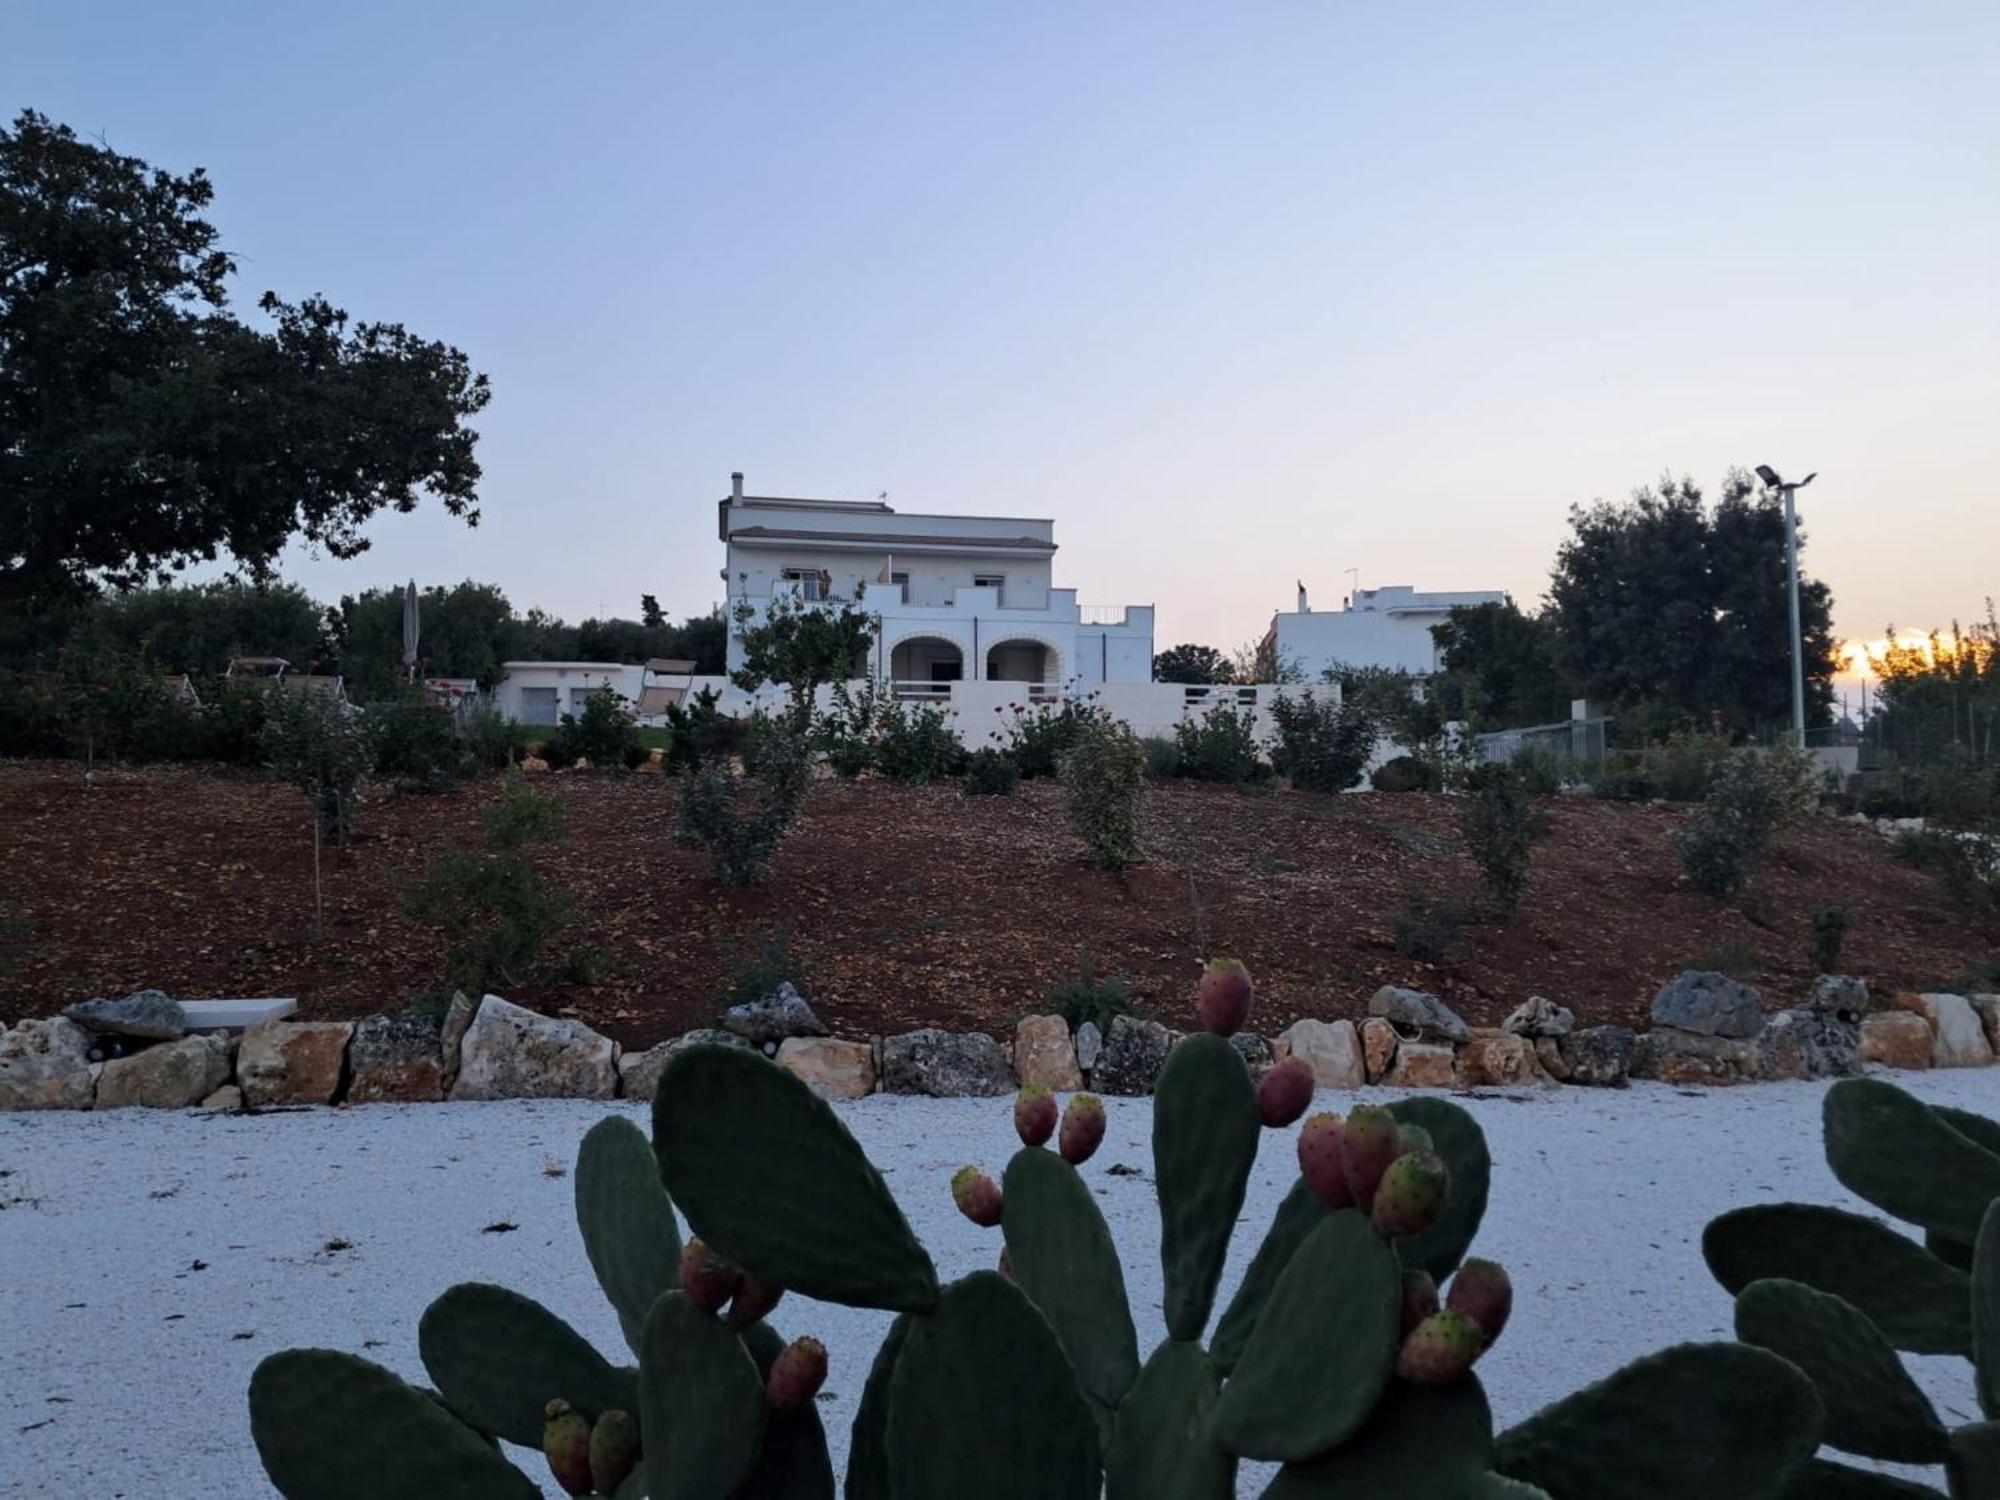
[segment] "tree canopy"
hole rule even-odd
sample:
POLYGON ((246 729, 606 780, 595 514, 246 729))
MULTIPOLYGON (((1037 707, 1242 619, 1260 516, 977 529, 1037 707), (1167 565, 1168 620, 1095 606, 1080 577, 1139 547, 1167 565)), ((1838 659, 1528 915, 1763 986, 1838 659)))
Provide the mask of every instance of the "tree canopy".
POLYGON ((1431 628, 1443 669, 1453 683, 1466 689, 1463 707, 1486 728, 1499 729, 1546 723, 1569 717, 1572 687, 1557 663, 1558 644, 1553 623, 1548 616, 1527 613, 1510 601, 1452 608, 1446 620, 1431 628))
POLYGON ((0 496, 0 605, 32 610, 109 585, 127 588, 223 556, 261 575, 295 536, 341 558, 364 551, 363 525, 380 510, 410 511, 427 492, 469 523, 478 521, 474 416, 488 403, 488 384, 459 350, 388 322, 357 322, 320 295, 289 303, 268 290, 257 302, 265 323, 254 328, 229 312, 227 283, 237 266, 204 215, 214 191, 202 170, 178 176, 93 142, 29 109, 0 133, 0 496))
POLYGON ((809 720, 818 686, 866 673, 862 665, 880 627, 879 617, 867 611, 857 599, 807 602, 784 596, 775 597, 761 619, 746 599, 732 611, 737 634, 744 647, 744 665, 731 674, 732 681, 745 692, 755 692, 769 681, 788 689, 792 719, 802 726, 809 720))
POLYGON ((1188 684, 1217 684, 1232 681, 1234 669, 1228 657, 1217 648, 1184 642, 1159 653, 1153 659, 1153 678, 1158 682, 1188 684))

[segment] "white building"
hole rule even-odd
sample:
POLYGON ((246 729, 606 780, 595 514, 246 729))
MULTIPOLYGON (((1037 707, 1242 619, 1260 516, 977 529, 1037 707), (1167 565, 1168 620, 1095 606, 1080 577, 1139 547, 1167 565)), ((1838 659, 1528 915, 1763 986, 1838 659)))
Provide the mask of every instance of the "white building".
POLYGON ((747 600, 754 625, 779 595, 810 601, 861 597, 862 607, 882 620, 870 661, 857 663, 855 676, 891 679, 904 692, 946 691, 948 682, 989 680, 1044 685, 1151 682, 1153 611, 1151 605, 1105 608, 1078 604, 1076 591, 1052 584, 1053 522, 1048 519, 897 512, 881 502, 746 496, 740 473, 732 476, 732 494, 718 503, 719 535, 727 550, 723 575, 732 625, 727 666, 734 671, 743 661, 733 613, 747 600))
POLYGON ((1278 662, 1314 682, 1331 668, 1375 667, 1428 675, 1440 667, 1431 627, 1444 621, 1453 608, 1505 603, 1505 591, 1420 592, 1409 586, 1387 586, 1357 591, 1336 611, 1312 612, 1302 588, 1296 611, 1275 613, 1268 639, 1275 644, 1278 662))

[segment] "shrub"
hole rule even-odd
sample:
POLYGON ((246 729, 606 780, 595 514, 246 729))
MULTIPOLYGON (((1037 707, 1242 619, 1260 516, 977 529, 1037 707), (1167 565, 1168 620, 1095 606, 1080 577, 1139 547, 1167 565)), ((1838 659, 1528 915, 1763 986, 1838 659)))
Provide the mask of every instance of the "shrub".
POLYGON ((99 759, 145 761, 189 759, 199 754, 199 722, 193 710, 176 698, 165 675, 143 654, 108 650, 65 655, 58 692, 57 710, 62 731, 71 753, 91 763, 99 759))
POLYGON ((1741 981, 1751 981, 1763 971, 1764 957, 1756 947, 1740 937, 1732 934, 1725 937, 1709 948, 1687 958, 1679 967, 1683 970, 1716 972, 1741 981))
POLYGON ((1000 747, 1012 754, 1024 780, 1058 775, 1061 759, 1085 729, 1111 723, 1108 711, 1095 702, 1095 694, 1081 697, 1068 696, 1058 703, 1012 704, 994 710, 1003 721, 993 734, 1000 747))
POLYGON ((1377 734, 1376 719, 1359 703, 1335 703, 1330 696, 1280 694, 1270 703, 1270 712, 1278 734, 1271 754, 1275 769, 1299 789, 1327 793, 1347 791, 1360 779, 1373 752, 1377 734))
POLYGON ((351 837, 361 796, 374 765, 374 748, 367 724, 352 706, 328 693, 267 687, 267 719, 260 739, 270 767, 304 793, 314 816, 317 836, 331 842, 343 842, 351 837))
POLYGON ((1637 802, 1653 801, 1661 797, 1663 790, 1657 774, 1645 764, 1643 757, 1631 752, 1616 752, 1608 757, 1589 783, 1592 795, 1602 800, 1637 802))
POLYGON ((451 791, 462 752, 451 711, 431 701, 421 690, 406 689, 389 702, 369 709, 370 728, 377 749, 376 770, 383 774, 405 778, 406 789, 435 794, 451 791))
POLYGON ((1434 764, 1417 756, 1405 754, 1392 758, 1375 769, 1370 778, 1371 785, 1375 790, 1387 793, 1407 793, 1419 791, 1436 791, 1439 787, 1439 776, 1434 764))
POLYGON ((570 765, 586 759, 593 768, 623 767, 628 749, 638 743, 634 714, 625 700, 607 686, 588 693, 581 714, 564 714, 545 754, 552 765, 570 765))
POLYGON ((667 706, 666 715, 669 739, 663 761, 665 770, 671 774, 723 761, 741 751, 747 734, 747 721, 721 713, 718 692, 712 688, 704 688, 691 701, 667 706))
POLYGON ((61 757, 68 749, 61 720, 59 696, 46 681, 30 673, 0 673, 0 757, 61 757))
POLYGON ((515 763, 521 740, 518 728, 494 709, 480 705, 459 719, 458 730, 465 760, 475 768, 504 771, 515 763))
POLYGON ((1456 953, 1462 928, 1470 918, 1463 903, 1455 898, 1419 894, 1408 897, 1391 915, 1391 940, 1396 952, 1404 958, 1435 964, 1448 962, 1456 953))
POLYGON ((1947 905, 1956 913, 1971 920, 1981 920, 2000 911, 2000 844, 1990 836, 1939 829, 1905 830, 1896 837, 1892 850, 1897 858, 1931 875, 1936 880, 1947 905))
POLYGON ((1268 772, 1260 757, 1254 733, 1254 711, 1225 701, 1212 704, 1199 718, 1184 717, 1175 727, 1174 741, 1178 755, 1177 775, 1191 779, 1237 784, 1255 780, 1268 772))
POLYGON ((1083 724, 1064 758, 1060 770, 1070 821, 1087 846, 1090 863, 1104 869, 1122 869, 1138 859, 1140 852, 1139 827, 1145 768, 1145 754, 1127 726, 1107 719, 1083 724))
POLYGON ((1044 1013, 1061 1014, 1073 1032, 1086 1023, 1093 1023, 1107 1036, 1117 1016, 1140 1014, 1131 999, 1131 985, 1124 978, 1100 972, 1091 953, 1082 954, 1077 974, 1057 981, 1045 990, 1041 1007, 1044 1013))
POLYGON ((805 737, 789 730, 773 730, 761 733, 745 757, 745 769, 740 776, 719 760, 708 760, 680 776, 677 841, 709 852, 716 879, 726 885, 746 885, 760 878, 803 807, 812 772, 805 737))
POLYGON ((987 747, 974 752, 967 758, 965 773, 965 791, 970 795, 1010 796, 1016 792, 1020 778, 1018 765, 1009 753, 987 747))
POLYGON ((1815 908, 1810 917, 1810 937, 1808 945, 1808 958, 1815 970, 1821 973, 1840 972, 1844 943, 1853 923, 1852 915, 1845 908, 1836 906, 1815 908))
POLYGON ((789 931, 781 927, 764 940, 755 951, 738 963, 728 992, 716 1000, 719 1008, 755 1003, 775 994, 780 985, 788 983, 801 990, 805 988, 803 968, 794 952, 789 931))
POLYGON ((833 704, 814 726, 814 745, 826 755, 828 764, 836 775, 848 779, 876 766, 876 743, 884 710, 893 700, 878 682, 870 678, 856 691, 846 682, 835 683, 832 689, 833 704))
POLYGON ((1180 773, 1181 759, 1179 746, 1175 737, 1164 735, 1149 735, 1140 740, 1145 754, 1147 776, 1157 779, 1167 779, 1177 777, 1180 773))
POLYGON ((582 946, 554 954, 553 944, 574 923, 573 909, 567 893, 546 878, 533 861, 531 850, 558 842, 562 836, 559 809, 553 798, 532 793, 516 779, 501 798, 481 811, 485 845, 483 853, 453 845, 430 862, 420 877, 403 891, 402 905, 409 916, 438 925, 445 940, 446 984, 470 992, 587 978, 593 954, 582 946))
POLYGON ((1817 797, 1810 761, 1790 746, 1764 751, 1741 751, 1731 756, 1718 772, 1710 790, 1673 841, 1689 879, 1701 892, 1723 900, 1735 895, 1749 879, 1772 837, 1785 823, 1811 810, 1817 797))
POLYGON ((1955 746, 1945 763, 1923 770, 1920 780, 1923 816, 1930 822, 1946 828, 1965 830, 1983 830, 1994 826, 2000 791, 1996 787, 1996 772, 1976 767, 1963 749, 1955 746))
POLYGON ((963 766, 965 752, 952 726, 953 711, 931 703, 891 701, 882 706, 874 751, 875 765, 884 775, 906 784, 921 785, 956 774, 963 766))
POLYGON ((1546 746, 1522 743, 1515 751, 1509 762, 1525 790, 1531 795, 1545 796, 1559 794, 1569 778, 1570 766, 1566 758, 1546 746))
POLYGON ((218 676, 200 681, 196 686, 202 705, 200 712, 203 757, 245 767, 265 764, 262 734, 269 715, 271 686, 262 680, 218 676))
POLYGON ((1533 808, 1522 780, 1509 765, 1497 764, 1476 767, 1461 807, 1459 824, 1473 859, 1481 871, 1483 893, 1494 910, 1509 915, 1517 908, 1526 886, 1533 831, 1533 808))
POLYGON ((1680 733, 1672 735, 1662 744, 1642 752, 1642 757, 1652 770, 1659 787, 1659 795, 1669 801, 1698 802, 1706 797, 1734 753, 1726 740, 1713 736, 1680 733))

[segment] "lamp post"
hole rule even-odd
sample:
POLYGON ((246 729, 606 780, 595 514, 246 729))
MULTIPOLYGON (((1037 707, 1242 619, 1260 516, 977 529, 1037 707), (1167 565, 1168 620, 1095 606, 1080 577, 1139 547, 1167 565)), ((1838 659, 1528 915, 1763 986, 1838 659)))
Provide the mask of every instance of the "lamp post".
POLYGON ((1816 470, 1798 482, 1785 482, 1769 465, 1759 465, 1755 472, 1767 487, 1781 492, 1784 504, 1792 676, 1792 731, 1795 745, 1802 750, 1805 745, 1804 683, 1795 497, 1796 491, 1810 484, 1816 476, 1816 470))

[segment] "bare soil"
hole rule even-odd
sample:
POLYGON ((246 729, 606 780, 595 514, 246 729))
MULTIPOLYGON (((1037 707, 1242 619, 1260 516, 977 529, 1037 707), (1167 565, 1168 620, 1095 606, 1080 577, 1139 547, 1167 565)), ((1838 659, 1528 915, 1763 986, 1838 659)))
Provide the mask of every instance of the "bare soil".
MULTIPOLYGON (((1427 794, 1327 796, 1170 783, 1148 787, 1145 862, 1119 875, 1087 869, 1053 784, 1027 783, 1016 798, 966 798, 955 785, 911 789, 875 780, 821 783, 763 886, 718 888, 702 855, 673 844, 674 790, 662 777, 579 772, 536 778, 562 804, 568 837, 543 862, 573 892, 583 937, 607 955, 594 983, 510 994, 545 1011, 576 1015, 633 1047, 712 1021, 739 965, 780 932, 789 934, 803 989, 836 1032, 863 1037, 923 1026, 997 1030, 1038 1009, 1045 989, 1084 962, 1130 980, 1140 1005, 1179 1023, 1204 953, 1239 953, 1259 980, 1258 1026, 1272 1032, 1300 1016, 1358 1016, 1377 985, 1406 984, 1436 992, 1474 1024, 1494 1024, 1531 993, 1569 1004, 1584 1023, 1643 1023, 1652 993, 1675 971, 1726 944, 1754 950, 1768 1009, 1801 999, 1813 979, 1806 948, 1811 911, 1836 904, 1854 915, 1844 966, 1887 988, 1931 986, 1996 949, 1996 937, 1946 913, 1929 878, 1896 862, 1878 834, 1825 819, 1783 833, 1744 900, 1721 904, 1688 888, 1666 839, 1687 809, 1548 797, 1526 900, 1512 918, 1466 926, 1453 961, 1430 965, 1399 956, 1391 942, 1391 915, 1409 896, 1469 893, 1475 884, 1449 799, 1427 794)), ((397 1007, 444 985, 439 935, 401 913, 398 891, 447 840, 478 843, 478 807, 501 789, 490 779, 438 798, 371 790, 357 844, 327 856, 324 926, 314 925, 310 828, 298 792, 259 774, 204 767, 97 772, 59 763, 0 762, 0 841, 12 879, 0 915, 27 922, 0 964, 0 1018, 47 1013, 73 1000, 154 985, 178 996, 296 995, 304 1018, 344 1018, 397 1007)))

